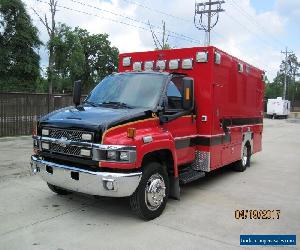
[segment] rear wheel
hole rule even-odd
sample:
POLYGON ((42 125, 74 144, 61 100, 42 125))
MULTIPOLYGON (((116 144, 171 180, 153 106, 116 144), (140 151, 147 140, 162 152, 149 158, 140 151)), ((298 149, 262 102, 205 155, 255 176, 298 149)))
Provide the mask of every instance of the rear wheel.
POLYGON ((140 217, 146 220, 151 220, 161 215, 166 205, 168 197, 169 189, 169 185, 168 176, 166 171, 162 165, 156 162, 151 162, 146 165, 143 172, 142 178, 138 187, 134 194, 130 197, 130 201, 131 209, 140 217))
POLYGON ((63 189, 60 188, 56 186, 49 183, 47 183, 48 186, 50 190, 59 195, 66 195, 71 194, 71 192, 67 190, 63 189))
POLYGON ((251 153, 250 146, 246 143, 243 148, 242 156, 241 160, 237 161, 234 165, 234 170, 240 172, 241 172, 245 171, 247 166, 250 166, 250 161, 251 153))

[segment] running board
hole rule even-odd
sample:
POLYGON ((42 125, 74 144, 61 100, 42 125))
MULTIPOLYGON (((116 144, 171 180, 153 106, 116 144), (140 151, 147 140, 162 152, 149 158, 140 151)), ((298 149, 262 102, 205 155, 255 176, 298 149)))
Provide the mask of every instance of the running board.
POLYGON ((180 184, 186 184, 201 178, 205 176, 205 172, 201 171, 196 171, 192 169, 190 169, 182 173, 180 173, 179 178, 180 184))

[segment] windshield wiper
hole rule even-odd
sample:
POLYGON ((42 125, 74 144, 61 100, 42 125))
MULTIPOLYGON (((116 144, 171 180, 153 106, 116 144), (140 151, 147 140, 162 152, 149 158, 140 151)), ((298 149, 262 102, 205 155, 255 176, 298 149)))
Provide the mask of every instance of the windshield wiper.
POLYGON ((87 101, 85 101, 84 104, 88 104, 94 107, 98 107, 100 105, 98 104, 93 102, 87 101))
POLYGON ((112 105, 114 106, 127 108, 132 109, 133 107, 127 104, 122 102, 109 101, 107 102, 100 103, 100 105, 112 105))

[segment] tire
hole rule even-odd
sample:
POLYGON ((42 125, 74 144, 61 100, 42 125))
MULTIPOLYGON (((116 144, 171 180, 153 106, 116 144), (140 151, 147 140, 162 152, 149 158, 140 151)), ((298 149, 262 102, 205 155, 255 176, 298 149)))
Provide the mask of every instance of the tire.
POLYGON ((47 183, 48 186, 50 190, 59 195, 66 195, 71 194, 71 192, 67 190, 63 189, 60 188, 56 186, 49 183, 47 183))
POLYGON ((130 205, 132 210, 141 218, 148 221, 160 216, 165 208, 167 202, 169 191, 169 184, 168 175, 166 171, 161 164, 156 162, 152 162, 147 164, 144 168, 143 173, 141 180, 137 189, 134 193, 130 198, 130 205), (149 191, 152 190, 152 192, 149 191))
POLYGON ((242 159, 238 161, 234 164, 233 169, 238 172, 243 172, 247 169, 246 168, 250 166, 251 150, 250 146, 246 143, 243 148, 243 150, 242 159))

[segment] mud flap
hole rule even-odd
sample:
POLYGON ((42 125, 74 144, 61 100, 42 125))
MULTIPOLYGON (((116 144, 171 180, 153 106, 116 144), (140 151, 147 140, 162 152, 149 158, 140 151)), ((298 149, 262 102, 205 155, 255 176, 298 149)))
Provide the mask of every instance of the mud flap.
POLYGON ((170 176, 169 177, 169 197, 177 200, 180 200, 180 192, 179 179, 178 177, 170 176))

